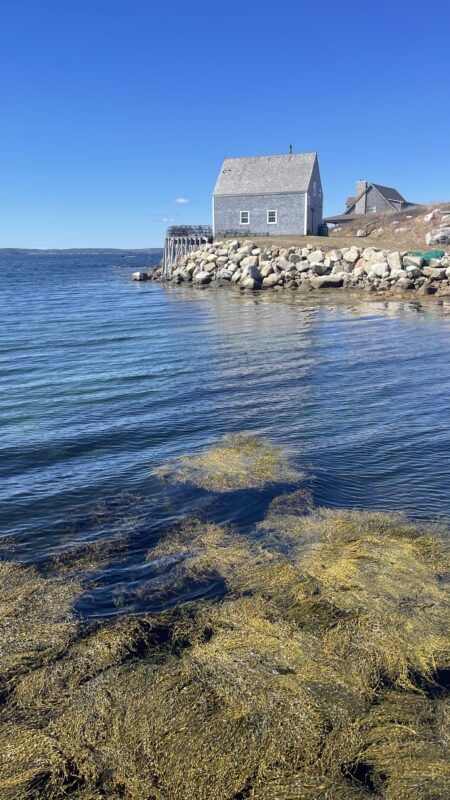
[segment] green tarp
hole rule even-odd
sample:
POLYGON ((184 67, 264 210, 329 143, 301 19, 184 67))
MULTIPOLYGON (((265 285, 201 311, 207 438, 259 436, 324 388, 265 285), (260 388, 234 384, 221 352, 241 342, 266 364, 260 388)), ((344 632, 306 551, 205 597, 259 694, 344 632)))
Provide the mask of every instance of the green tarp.
POLYGON ((440 259, 445 255, 445 251, 441 250, 431 250, 433 251, 419 252, 419 251, 411 253, 412 256, 423 257, 424 263, 428 265, 431 259, 440 259))

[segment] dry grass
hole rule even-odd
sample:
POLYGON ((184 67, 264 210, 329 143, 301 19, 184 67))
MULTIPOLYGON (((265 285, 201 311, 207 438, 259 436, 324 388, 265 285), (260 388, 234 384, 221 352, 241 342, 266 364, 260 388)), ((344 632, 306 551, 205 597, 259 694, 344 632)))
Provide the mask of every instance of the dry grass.
MULTIPOLYGON (((295 246, 303 247, 311 243, 314 247, 327 249, 354 246, 404 251, 427 250, 425 239, 426 233, 437 226, 441 217, 426 223, 423 218, 427 213, 435 208, 439 208, 445 213, 450 213, 450 202, 424 206, 407 208, 402 211, 379 214, 367 214, 351 222, 347 222, 338 226, 339 230, 335 231, 330 225, 328 237, 308 236, 252 237, 252 241, 258 246, 264 248, 271 247, 275 248, 295 246), (383 228, 383 235, 370 234, 366 237, 356 237, 357 231, 363 228, 370 223, 370 231, 383 228), (396 228, 407 228, 401 232, 396 232, 396 228)), ((448 252, 448 247, 441 247, 448 252)))

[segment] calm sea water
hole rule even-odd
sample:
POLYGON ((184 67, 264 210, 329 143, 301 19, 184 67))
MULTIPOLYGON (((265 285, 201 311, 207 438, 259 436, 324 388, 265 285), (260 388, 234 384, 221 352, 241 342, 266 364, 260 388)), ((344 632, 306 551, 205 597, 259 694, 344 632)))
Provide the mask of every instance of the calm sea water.
POLYGON ((318 505, 406 511, 411 518, 432 518, 450 514, 450 302, 386 302, 341 294, 301 295, 292 293, 245 295, 233 290, 207 290, 133 283, 128 276, 151 257, 107 255, 4 255, 0 255, 0 422, 0 492, 2 533, 14 535, 15 558, 43 562, 62 548, 122 529, 129 530, 131 545, 122 563, 107 570, 86 605, 86 613, 112 613, 114 590, 151 578, 152 564, 144 560, 149 546, 183 515, 194 512, 247 529, 265 513, 268 503, 281 488, 236 493, 235 497, 211 494, 186 486, 171 487, 156 477, 155 470, 168 459, 196 452, 230 432, 254 432, 286 447, 297 465, 308 470, 307 482, 318 505))

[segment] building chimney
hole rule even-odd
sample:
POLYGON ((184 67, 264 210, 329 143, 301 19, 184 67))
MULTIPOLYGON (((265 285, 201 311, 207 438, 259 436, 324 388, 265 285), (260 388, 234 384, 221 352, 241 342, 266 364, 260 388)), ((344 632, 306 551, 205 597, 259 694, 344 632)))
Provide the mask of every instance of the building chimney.
POLYGON ((366 189, 368 185, 367 181, 361 180, 360 180, 356 182, 356 197, 357 197, 366 189))

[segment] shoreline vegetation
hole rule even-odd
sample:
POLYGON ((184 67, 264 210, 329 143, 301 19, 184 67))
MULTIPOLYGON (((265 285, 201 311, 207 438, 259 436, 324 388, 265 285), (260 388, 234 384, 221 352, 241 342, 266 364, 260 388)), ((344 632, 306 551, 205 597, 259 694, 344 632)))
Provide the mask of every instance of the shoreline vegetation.
POLYGON ((121 616, 111 619, 83 620, 77 611, 77 602, 95 583, 98 568, 126 553, 129 530, 90 548, 76 546, 39 567, 15 563, 6 540, 0 567, 1 684, 0 729, 0 794, 3 800, 237 800, 443 800, 448 797, 450 697, 446 688, 450 667, 448 530, 444 524, 411 524, 403 515, 314 508, 302 476, 283 449, 249 435, 232 435, 197 454, 174 461, 159 470, 159 480, 192 485, 205 492, 220 493, 223 502, 240 503, 240 490, 280 485, 280 492, 249 536, 201 517, 184 519, 148 551, 147 559, 156 568, 152 580, 122 590, 140 600, 158 597, 165 611, 121 616), (185 587, 217 585, 215 597, 181 602, 185 587))

